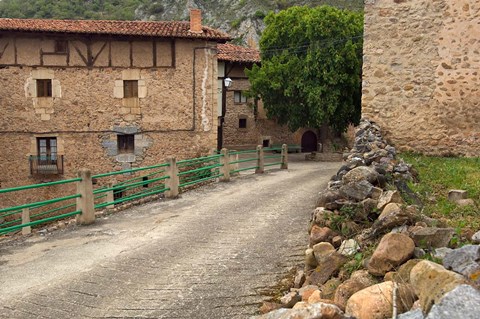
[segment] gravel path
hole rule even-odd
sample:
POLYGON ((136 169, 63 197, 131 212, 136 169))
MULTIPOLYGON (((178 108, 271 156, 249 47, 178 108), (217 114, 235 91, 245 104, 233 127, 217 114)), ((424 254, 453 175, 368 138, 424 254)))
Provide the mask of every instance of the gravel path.
POLYGON ((137 207, 100 219, 93 226, 76 228, 46 236, 35 236, 14 245, 0 242, 0 318, 247 318, 257 312, 259 304, 264 298, 258 292, 273 285, 294 265, 300 263, 307 241, 307 222, 317 194, 339 167, 339 163, 300 162, 292 162, 288 171, 274 170, 262 175, 252 175, 235 178, 229 183, 220 183, 185 193, 178 200, 163 200, 137 207))

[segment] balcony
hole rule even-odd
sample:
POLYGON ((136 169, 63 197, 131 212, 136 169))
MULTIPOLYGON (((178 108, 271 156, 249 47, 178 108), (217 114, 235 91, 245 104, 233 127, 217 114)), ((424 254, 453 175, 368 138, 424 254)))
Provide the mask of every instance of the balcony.
POLYGON ((64 166, 63 155, 43 155, 39 156, 30 156, 29 159, 30 167, 30 171, 31 175, 60 175, 64 173, 64 166))

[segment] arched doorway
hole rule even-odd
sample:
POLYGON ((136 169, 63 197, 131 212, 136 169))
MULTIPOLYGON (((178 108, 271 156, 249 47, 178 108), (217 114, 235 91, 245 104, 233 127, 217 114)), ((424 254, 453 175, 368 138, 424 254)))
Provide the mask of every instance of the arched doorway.
POLYGON ((318 143, 316 134, 314 132, 310 131, 306 131, 302 136, 301 143, 302 148, 302 152, 312 152, 317 151, 317 143, 318 143))

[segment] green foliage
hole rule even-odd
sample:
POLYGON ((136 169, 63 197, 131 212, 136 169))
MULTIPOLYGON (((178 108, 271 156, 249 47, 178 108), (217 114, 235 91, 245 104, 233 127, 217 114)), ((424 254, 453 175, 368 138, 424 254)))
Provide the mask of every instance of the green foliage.
POLYGON ((266 17, 266 13, 260 10, 257 10, 254 15, 255 18, 263 20, 266 17))
POLYGON ((470 227, 477 230, 480 226, 480 220, 477 207, 480 207, 480 158, 430 157, 416 154, 406 153, 400 156, 407 162, 412 164, 419 174, 420 183, 410 183, 409 187, 419 195, 425 204, 424 213, 433 217, 446 219, 450 226, 459 228, 470 227), (448 191, 452 189, 462 189, 467 191, 470 198, 475 201, 476 207, 469 206, 463 207, 458 206, 454 203, 448 201, 448 191))
POLYGON ((360 115, 363 17, 361 13, 342 10, 327 6, 311 8, 305 7, 292 7, 277 14, 271 13, 265 18, 266 28, 262 35, 260 46, 262 57, 262 66, 255 66, 247 73, 252 84, 251 94, 262 98, 269 117, 277 119, 279 123, 288 125, 292 132, 301 127, 319 127, 326 123, 339 132, 344 131, 350 123, 358 122, 360 115))
MULTIPOLYGON (((143 0, 90 0, 86 1, 82 0, 30 0, 27 5, 24 0, 4 0, 0 2, 0 17, 19 18, 44 18, 67 19, 98 19, 133 20, 135 17, 135 9, 147 1, 143 0)), ((160 10, 161 6, 152 4, 152 10, 160 10)))
POLYGON ((231 26, 234 30, 235 29, 239 28, 241 24, 245 19, 245 17, 242 17, 238 18, 231 22, 231 26))

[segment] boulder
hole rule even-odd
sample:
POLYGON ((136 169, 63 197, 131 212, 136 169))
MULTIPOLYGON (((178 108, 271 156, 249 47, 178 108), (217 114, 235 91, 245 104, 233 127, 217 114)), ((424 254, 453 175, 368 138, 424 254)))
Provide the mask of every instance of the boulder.
POLYGON ((423 312, 419 309, 415 309, 399 315, 397 318, 400 319, 424 319, 424 317, 423 312))
POLYGON ((411 269, 417 265, 420 261, 423 261, 420 259, 410 259, 399 267, 397 271, 393 275, 393 281, 400 283, 406 284, 410 284, 410 275, 411 269))
POLYGON ((297 302, 301 301, 301 298, 298 292, 299 291, 293 291, 288 293, 279 299, 284 308, 292 308, 297 302))
POLYGON ((310 305, 306 302, 303 301, 296 303, 293 307, 292 309, 301 309, 306 308, 310 305))
POLYGON ((415 246, 413 240, 404 234, 394 233, 389 233, 382 238, 378 246, 375 250, 368 264, 368 272, 377 276, 383 276, 389 271, 400 265, 412 257, 415 246))
POLYGON ((460 199, 462 200, 457 200, 455 203, 458 205, 456 206, 463 207, 471 206, 475 207, 475 201, 472 199, 460 199))
MULTIPOLYGON (((375 200, 379 200, 383 193, 383 192, 382 188, 377 187, 373 187, 371 192, 370 197, 375 200)), ((377 203, 378 205, 378 202, 377 203)))
POLYGON ((426 319, 478 319, 480 314, 480 292, 474 288, 468 285, 459 285, 451 291, 445 294, 439 303, 435 304, 427 315, 426 319))
POLYGON ((307 276, 306 283, 311 284, 319 286, 324 284, 332 275, 336 274, 343 264, 347 262, 348 258, 338 253, 334 250, 333 252, 323 255, 319 261, 317 258, 318 266, 307 276))
MULTIPOLYGON (((393 307, 393 290, 395 284, 391 281, 381 283, 371 286, 357 292, 351 296, 347 303, 346 310, 346 314, 354 317, 358 319, 384 319, 392 317, 393 307)), ((398 284, 396 303, 398 313, 402 313, 408 311, 414 303, 414 295, 411 289, 408 285, 398 284)))
POLYGON ((333 245, 327 242, 323 242, 316 244, 312 247, 314 255, 317 261, 317 265, 320 263, 324 255, 325 255, 334 251, 335 251, 335 249, 333 245))
POLYGON ((446 247, 442 247, 434 249, 432 253, 431 252, 432 257, 438 259, 442 260, 445 258, 446 254, 452 251, 453 251, 453 249, 446 247))
POLYGON ((446 253, 443 259, 443 264, 446 269, 452 270, 462 275, 479 284, 480 284, 480 245, 468 245, 452 250, 446 253))
POLYGON ((270 302, 265 302, 267 301, 263 302, 261 307, 260 307, 259 311, 261 314, 265 314, 277 309, 282 308, 282 305, 278 303, 270 302))
POLYGON ((354 183, 362 181, 367 181, 372 184, 376 183, 378 173, 372 168, 365 166, 361 166, 354 168, 347 173, 343 176, 342 180, 344 184, 354 183))
POLYGON ((319 198, 317 200, 317 207, 325 207, 327 203, 333 202, 338 199, 343 198, 338 190, 328 189, 327 189, 319 194, 319 198))
POLYGON ((300 295, 302 301, 306 302, 309 298, 315 291, 319 291, 319 287, 315 285, 308 285, 303 287, 298 290, 298 294, 300 295))
POLYGON ((353 239, 351 239, 343 241, 339 249, 338 250, 339 253, 345 256, 352 256, 356 254, 360 249, 360 247, 358 243, 353 239))
POLYGON ((344 196, 348 198, 354 199, 358 201, 362 201, 363 200, 369 196, 374 186, 369 182, 365 180, 358 182, 354 182, 343 185, 340 189, 340 193, 344 196))
POLYGON ((316 225, 314 225, 311 230, 310 235, 310 246, 313 246, 321 242, 331 242, 331 241, 337 234, 329 228, 327 227, 320 227, 316 225))
POLYGON ((478 231, 474 234, 473 234, 471 238, 472 242, 472 243, 476 244, 480 244, 480 231, 478 231))
POLYGON ((279 309, 263 315, 256 317, 252 317, 258 319, 323 319, 354 319, 350 317, 345 315, 337 306, 331 304, 319 303, 312 304, 307 307, 299 309, 279 309))
POLYGON ((406 224, 412 223, 413 217, 407 209, 403 209, 396 203, 387 204, 378 218, 374 223, 372 227, 375 233, 383 233, 381 232, 389 231, 395 227, 400 226, 406 224))
POLYGON ((400 193, 398 191, 394 191, 390 190, 390 191, 383 192, 378 201, 377 207, 380 211, 384 209, 386 205, 391 204, 389 203, 403 204, 403 200, 400 193))
POLYGON ((452 202, 456 202, 459 200, 466 199, 468 198, 468 194, 466 190, 450 190, 448 193, 448 200, 452 202))
POLYGON ((320 227, 328 227, 332 218, 334 215, 333 211, 328 210, 323 207, 318 207, 313 211, 310 222, 310 227, 309 232, 313 226, 314 225, 316 225, 320 227))
POLYGON ((322 299, 328 299, 332 300, 334 299, 334 295, 336 290, 341 283, 341 280, 338 278, 330 278, 321 288, 321 295, 322 299))
POLYGON ((434 248, 447 247, 455 231, 453 228, 447 228, 425 227, 420 227, 422 228, 417 228, 412 231, 410 236, 414 241, 416 246, 423 248, 434 248))
POLYGON ((311 267, 315 267, 318 265, 315 257, 314 252, 312 248, 308 248, 305 252, 305 263, 306 265, 311 267))
POLYGON ((335 292, 334 302, 338 304, 342 307, 345 308, 347 304, 348 299, 355 293, 359 291, 375 284, 374 279, 369 275, 367 271, 363 270, 360 270, 353 273, 350 279, 346 280, 346 281, 339 285, 335 292))
POLYGON ((343 240, 342 236, 336 236, 332 238, 332 245, 336 248, 340 247, 343 241, 343 240))
POLYGON ((410 281, 416 294, 419 298, 420 305, 425 314, 429 311, 433 304, 439 302, 445 293, 449 292, 459 285, 464 284, 466 281, 464 277, 454 272, 447 270, 442 266, 433 262, 425 260, 422 260, 412 268, 410 275, 410 281))
POLYGON ((295 276, 293 286, 294 288, 298 288, 302 287, 303 283, 304 283, 306 278, 305 273, 303 270, 298 270, 295 276))

